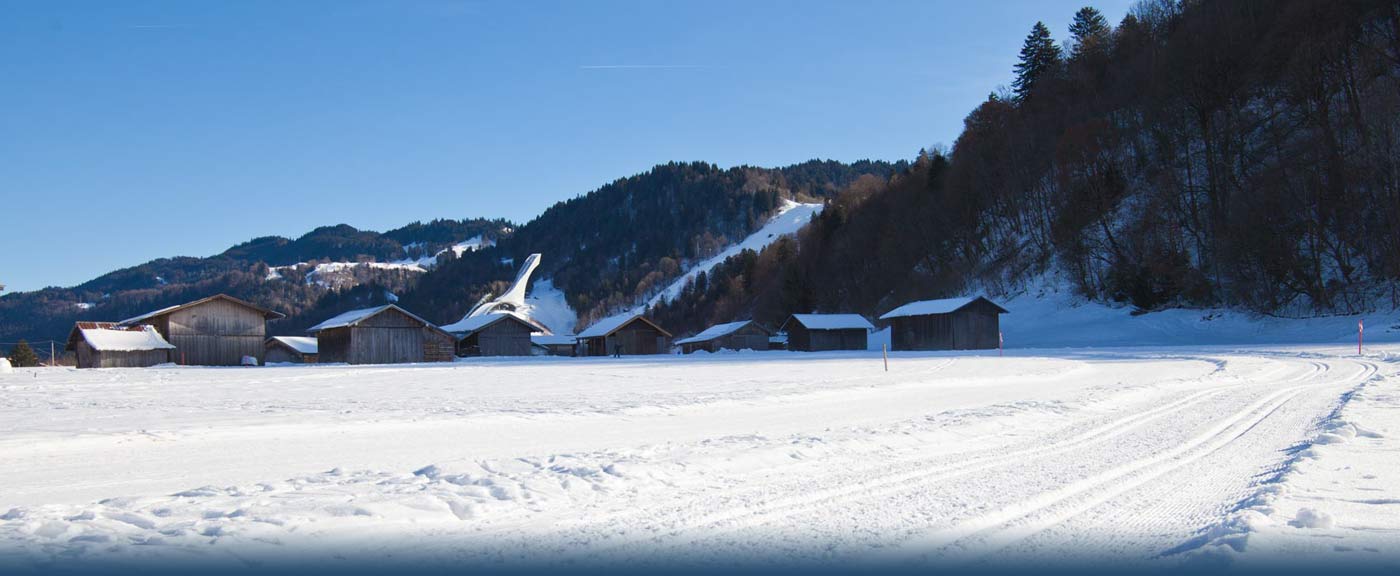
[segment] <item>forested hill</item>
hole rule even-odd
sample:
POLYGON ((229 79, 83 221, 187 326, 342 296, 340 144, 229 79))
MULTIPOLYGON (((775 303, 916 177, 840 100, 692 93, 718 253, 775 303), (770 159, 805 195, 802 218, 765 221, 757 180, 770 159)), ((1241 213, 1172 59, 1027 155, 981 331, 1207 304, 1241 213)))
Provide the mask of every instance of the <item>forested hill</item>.
POLYGON ((320 227, 298 238, 262 237, 237 245, 216 256, 164 258, 109 273, 78 286, 0 295, 0 341, 63 339, 76 320, 115 320, 218 293, 231 294, 289 314, 269 327, 276 334, 295 334, 328 317, 353 308, 380 304, 396 299, 434 322, 455 322, 480 295, 514 277, 516 264, 533 251, 546 253, 538 277, 552 277, 580 312, 596 315, 675 277, 688 260, 709 256, 752 231, 785 199, 820 200, 832 197, 862 176, 884 181, 909 164, 863 161, 851 164, 816 160, 782 168, 741 167, 722 169, 707 163, 668 163, 555 205, 530 223, 518 227, 503 220, 434 220, 380 233, 342 225, 320 227), (474 239, 483 241, 470 249, 450 250, 451 245, 474 239), (355 262, 400 263, 387 266, 341 266, 355 262))
POLYGON ((467 254, 428 273, 401 299, 407 306, 455 320, 489 288, 499 292, 515 273, 514 264, 535 251, 545 256, 535 278, 549 278, 564 294, 585 323, 633 304, 665 286, 695 260, 711 256, 757 229, 785 199, 823 202, 863 178, 882 182, 909 167, 907 162, 860 161, 850 164, 816 160, 776 169, 743 166, 725 169, 706 163, 668 163, 641 174, 614 181, 590 193, 556 204, 491 249, 467 254))
POLYGON ((1063 43, 1039 23, 1028 33, 1008 89, 991 95, 966 117, 964 131, 949 151, 924 152, 914 166, 883 185, 844 192, 799 239, 736 258, 677 301, 656 311, 661 321, 685 334, 710 322, 750 316, 773 323, 789 312, 814 310, 882 313, 907 300, 983 290, 1013 292, 1026 281, 1050 276, 1091 298, 1124 302, 1146 310, 1176 306, 1230 306, 1283 315, 1331 314, 1394 307, 1400 262, 1400 3, 1381 1, 1268 0, 1192 1, 1152 0, 1140 3, 1116 26, 1090 7, 1079 11, 1063 43))

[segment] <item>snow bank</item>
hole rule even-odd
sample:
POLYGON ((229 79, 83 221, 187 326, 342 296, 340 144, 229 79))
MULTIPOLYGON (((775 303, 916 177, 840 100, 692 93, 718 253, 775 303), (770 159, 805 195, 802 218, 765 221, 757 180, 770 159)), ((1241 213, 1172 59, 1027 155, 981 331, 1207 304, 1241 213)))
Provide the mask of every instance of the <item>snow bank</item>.
POLYGON ((1044 283, 1000 303, 1010 312, 999 317, 1007 348, 1050 348, 1071 347, 1232 345, 1292 343, 1305 344, 1331 343, 1356 345, 1357 320, 1364 319, 1367 325, 1366 338, 1369 343, 1400 342, 1400 311, 1351 316, 1292 319, 1262 316, 1240 311, 1217 309, 1174 309, 1138 314, 1129 306, 1115 306, 1089 301, 1077 296, 1067 287, 1044 283))

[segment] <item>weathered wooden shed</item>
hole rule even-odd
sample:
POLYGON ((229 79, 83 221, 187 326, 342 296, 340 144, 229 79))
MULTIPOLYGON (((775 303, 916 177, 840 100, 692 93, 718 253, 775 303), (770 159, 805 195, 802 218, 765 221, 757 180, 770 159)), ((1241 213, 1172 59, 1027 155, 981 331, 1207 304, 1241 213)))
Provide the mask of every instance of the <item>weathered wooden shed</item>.
POLYGON ((375 364, 431 362, 444 362, 453 360, 456 341, 455 337, 427 321, 393 304, 346 312, 310 328, 308 332, 316 335, 318 342, 318 361, 324 363, 375 364))
POLYGON ((442 329, 457 338, 456 352, 458 356, 532 356, 531 334, 545 330, 528 319, 511 312, 494 312, 473 317, 467 317, 456 323, 442 326, 442 329))
POLYGON ((253 357, 262 363, 267 320, 281 318, 285 315, 224 294, 219 294, 191 302, 162 309, 122 321, 117 326, 125 327, 146 324, 152 325, 171 344, 177 348, 174 358, 176 363, 188 365, 227 366, 241 365, 244 357, 253 357))
POLYGON ((712 326, 694 336, 674 342, 681 347, 682 352, 687 354, 699 351, 715 352, 722 349, 737 350, 768 350, 771 333, 764 327, 750 320, 745 320, 712 326))
POLYGON ((137 325, 120 327, 111 322, 77 322, 70 333, 64 350, 75 352, 77 368, 144 367, 171 362, 176 347, 165 340, 155 328, 149 325, 137 325))
POLYGON ((794 314, 787 319, 778 331, 788 333, 787 349, 802 351, 867 350, 869 332, 875 328, 868 320, 857 314, 794 314))
POLYGON ((578 354, 586 356, 631 355, 644 355, 668 353, 671 334, 643 316, 639 315, 613 317, 596 323, 578 334, 578 354))
POLYGON ((881 316, 881 320, 888 321, 891 329, 891 348, 895 350, 954 350, 993 349, 999 347, 1000 339, 999 315, 1009 313, 1005 308, 981 296, 921 301, 905 304, 881 316))
POLYGON ((264 363, 318 363, 318 342, 316 338, 312 337, 284 336, 275 336, 267 339, 265 343, 265 352, 264 363))
POLYGON ((577 337, 573 335, 535 334, 531 336, 533 355, 550 356, 575 356, 577 352, 577 337))

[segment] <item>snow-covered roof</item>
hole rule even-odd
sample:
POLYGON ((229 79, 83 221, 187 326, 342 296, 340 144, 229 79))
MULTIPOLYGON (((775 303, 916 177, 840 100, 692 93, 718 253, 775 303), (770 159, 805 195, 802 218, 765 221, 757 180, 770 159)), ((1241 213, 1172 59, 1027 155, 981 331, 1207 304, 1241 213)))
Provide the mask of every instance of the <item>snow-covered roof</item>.
POLYGON ((715 325, 708 328, 694 336, 676 341, 675 344, 685 344, 703 342, 726 336, 743 328, 753 321, 746 320, 715 325))
POLYGON ((153 326, 144 325, 139 327, 125 328, 78 328, 82 337, 92 349, 99 351, 132 351, 169 350, 177 348, 167 342, 153 326))
POLYGON ((142 323, 146 320, 173 312, 180 309, 196 306, 217 299, 229 301, 261 312, 266 319, 276 319, 285 317, 285 315, 225 294, 218 294, 183 304, 171 306, 130 318, 117 323, 120 326, 130 326, 142 323))
POLYGON ((506 311, 502 312, 494 312, 473 317, 465 317, 458 322, 440 327, 450 333, 466 335, 476 332, 508 317, 513 318, 530 326, 532 330, 537 331, 542 330, 539 326, 527 318, 512 312, 506 311))
POLYGON ((545 346, 558 345, 574 345, 577 338, 573 335, 536 334, 531 336, 531 340, 532 344, 545 346))
POLYGON ((327 329, 338 328, 353 326, 364 320, 389 309, 394 309, 430 327, 437 329, 438 327, 430 322, 394 304, 389 304, 376 307, 348 311, 307 329, 307 332, 312 333, 327 329))
POLYGON ((670 333, 661 328, 640 314, 627 315, 623 314, 603 319, 597 322, 578 334, 578 338, 584 338, 603 337, 611 334, 626 325, 635 320, 639 320, 646 323, 669 337, 670 333))
POLYGON ((318 339, 314 337, 282 336, 275 336, 270 339, 278 341, 301 354, 318 354, 318 339))
POLYGON ((810 330, 837 330, 856 329, 873 330, 874 326, 862 316, 857 314, 795 314, 791 317, 810 330))
POLYGON ((980 296, 964 297, 918 301, 905 304, 894 309, 881 316, 881 320, 899 317, 950 313, 962 308, 978 300, 985 300, 995 306, 1003 312, 1007 312, 1004 308, 980 296))

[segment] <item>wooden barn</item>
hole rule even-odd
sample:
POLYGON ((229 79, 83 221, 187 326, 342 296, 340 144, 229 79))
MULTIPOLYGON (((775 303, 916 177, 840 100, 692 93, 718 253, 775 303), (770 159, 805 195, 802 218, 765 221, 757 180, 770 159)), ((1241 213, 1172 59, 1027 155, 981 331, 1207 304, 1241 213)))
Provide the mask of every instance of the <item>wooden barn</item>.
POLYGON ((176 347, 174 362, 185 365, 228 366, 241 366, 244 357, 256 358, 260 364, 263 359, 267 320, 282 318, 283 314, 269 310, 227 295, 220 294, 187 303, 162 309, 120 322, 118 326, 127 327, 145 324, 153 325, 168 342, 176 347))
POLYGON ((496 312, 465 318, 454 324, 443 326, 442 329, 458 338, 456 352, 458 356, 527 356, 532 355, 531 337, 533 333, 543 331, 543 328, 523 317, 511 312, 496 312))
POLYGON ((534 355, 547 356, 576 356, 577 337, 572 335, 534 334, 530 337, 534 355))
POLYGON ((65 349, 75 353, 78 368, 145 367, 172 362, 176 347, 165 340, 152 325, 137 325, 121 327, 111 322, 77 322, 70 332, 65 349))
POLYGON ((737 350, 769 350, 770 332, 762 326, 752 321, 739 321, 712 326, 694 336, 674 342, 681 347, 682 352, 687 354, 699 351, 715 352, 722 349, 737 350))
POLYGON ((881 320, 888 321, 891 331, 891 348, 895 350, 965 350, 998 348, 1000 338, 999 315, 1009 312, 1004 308, 981 296, 976 297, 918 301, 903 305, 881 316, 881 320))
POLYGON ((316 335, 318 343, 318 361, 323 363, 376 364, 432 362, 449 362, 454 356, 456 338, 429 322, 392 304, 377 307, 346 312, 310 328, 308 332, 316 335))
POLYGON ((868 320, 857 314, 794 314, 787 319, 778 331, 787 333, 787 349, 802 351, 867 350, 869 332, 875 328, 868 320))
POLYGON ((267 339, 265 343, 265 350, 264 363, 318 363, 318 341, 315 337, 275 336, 267 339))
POLYGON ((668 354, 669 340, 672 335, 648 319, 640 315, 614 317, 598 322, 577 335, 579 355, 592 356, 668 354))

